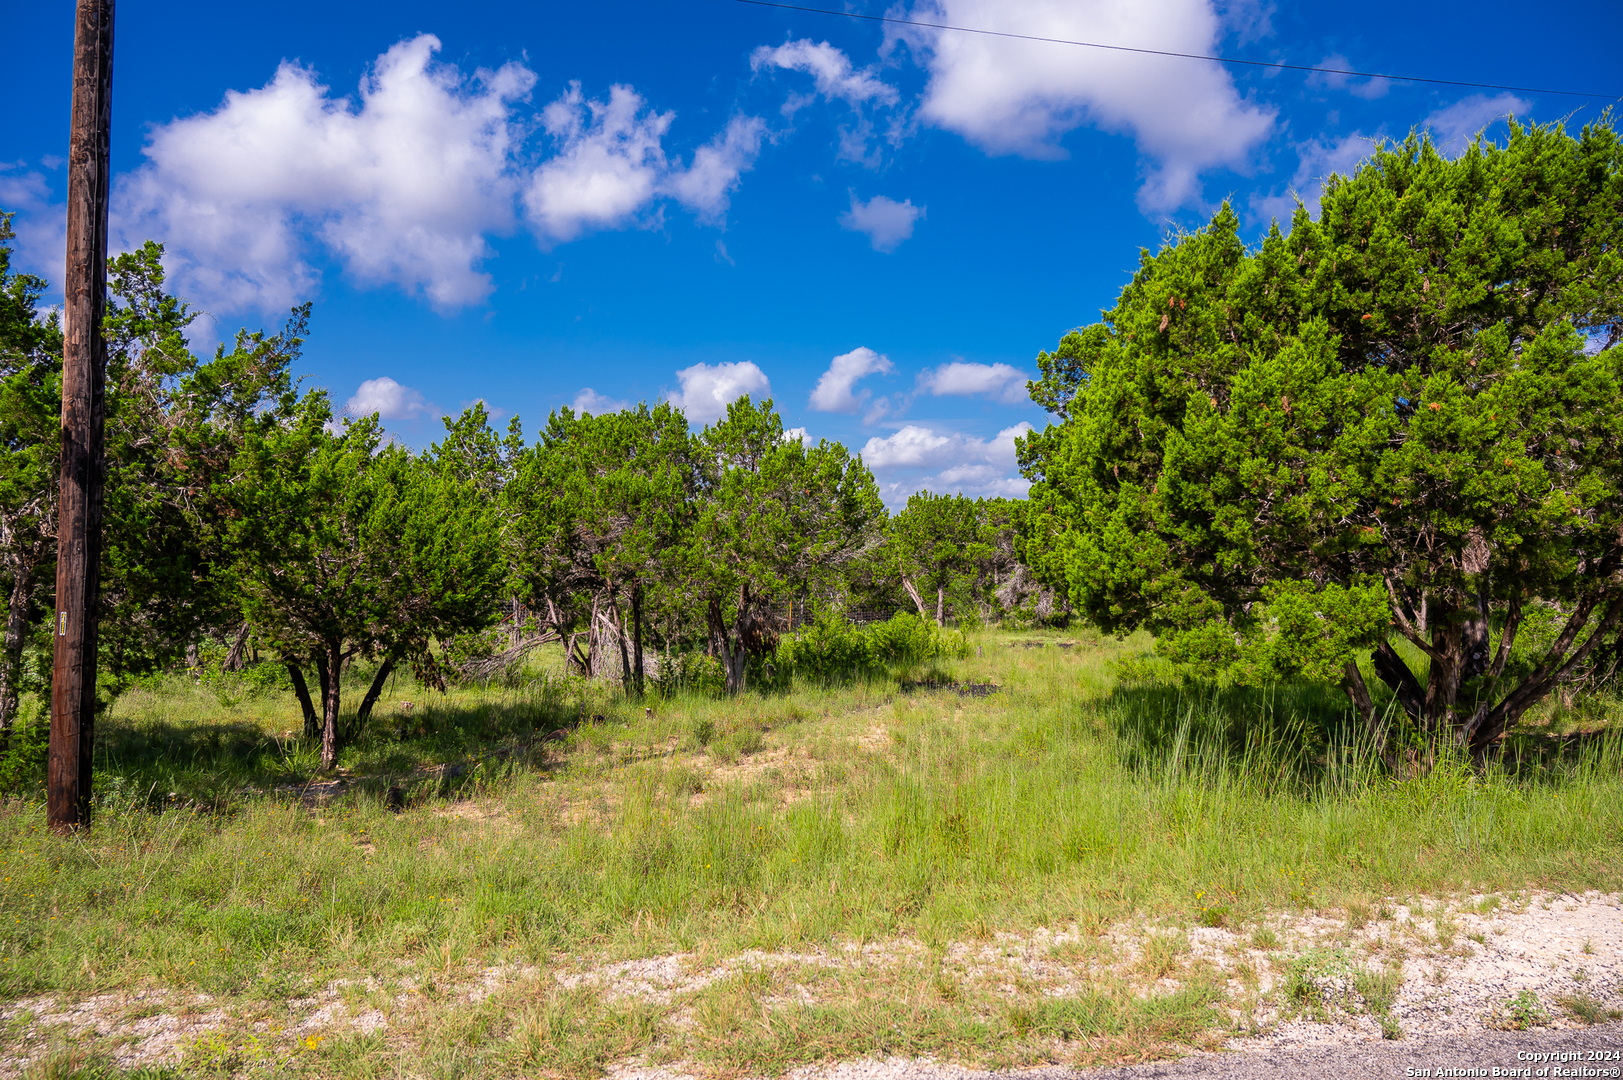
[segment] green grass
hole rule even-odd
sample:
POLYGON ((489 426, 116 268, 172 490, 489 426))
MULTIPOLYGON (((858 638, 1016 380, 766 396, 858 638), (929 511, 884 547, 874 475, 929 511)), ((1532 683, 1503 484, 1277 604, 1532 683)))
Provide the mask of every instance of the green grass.
MULTIPOLYGON (((403 679, 381 703, 371 729, 340 761, 356 781, 333 803, 309 808, 295 797, 313 775, 313 750, 290 737, 298 714, 281 696, 218 697, 182 678, 125 695, 98 728, 96 822, 79 838, 48 835, 38 799, 10 799, 0 809, 0 997, 158 988, 209 993, 251 1016, 338 979, 441 986, 432 1016, 373 1035, 338 1032, 277 1060, 288 1071, 350 1076, 433 1057, 435 1073, 590 1075, 635 1052, 771 1073, 805 1060, 872 1053, 934 1053, 987 1062, 1032 1062, 1079 1038, 1076 1054, 1194 1039, 1213 1025, 1212 989, 1182 956, 1182 932, 1159 939, 1143 966, 1178 983, 1148 999, 1104 982, 1059 1003, 1033 991, 1000 997, 935 970, 823 987, 809 1004, 736 980, 713 984, 686 1001, 695 1024, 672 1026, 670 1008, 557 989, 545 978, 501 1004, 456 1005, 451 990, 481 968, 514 964, 561 971, 604 960, 681 953, 710 957, 902 940, 933 950, 1000 930, 1103 925, 1124 917, 1243 926, 1274 910, 1368 909, 1371 897, 1539 887, 1618 889, 1623 826, 1618 738, 1607 734, 1482 773, 1454 760, 1406 781, 1385 776, 1363 752, 1335 694, 1315 686, 1218 693, 1114 682, 1112 662, 1146 645, 1105 639, 1074 649, 1015 649, 988 633, 982 657, 942 664, 943 679, 993 681, 1003 690, 985 698, 900 690, 892 680, 722 700, 697 696, 629 704, 605 687, 552 675, 432 698, 403 679), (406 812, 390 813, 383 792, 393 784, 411 790, 406 812), (736 1012, 749 994, 772 1005, 736 1012)), ((1358 988, 1377 1013, 1389 987, 1358 988)))

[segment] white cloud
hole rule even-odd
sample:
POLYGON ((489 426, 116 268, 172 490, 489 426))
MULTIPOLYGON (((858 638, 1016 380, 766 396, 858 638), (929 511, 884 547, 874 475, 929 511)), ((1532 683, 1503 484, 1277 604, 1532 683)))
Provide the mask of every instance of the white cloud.
POLYGON ((695 152, 688 169, 672 172, 665 187, 685 207, 707 223, 721 223, 729 206, 731 193, 737 189, 742 173, 752 169, 766 134, 766 125, 759 117, 734 116, 724 131, 695 152))
POLYGON ((660 142, 676 114, 644 112, 644 101, 630 86, 614 85, 607 102, 585 100, 578 81, 541 112, 545 131, 558 142, 558 152, 538 169, 525 190, 524 200, 531 222, 547 242, 571 241, 589 229, 620 226, 653 201, 660 177, 668 166, 660 142))
POLYGON ((886 503, 898 505, 916 491, 925 490, 974 496, 1023 496, 1029 488, 1029 482, 1016 474, 1015 440, 1033 430, 1030 424, 1025 422, 1003 429, 990 439, 982 440, 954 432, 942 432, 925 426, 908 424, 887 438, 870 438, 862 450, 863 461, 879 476, 886 503))
POLYGON ((434 415, 435 411, 419 391, 400 384, 392 378, 386 376, 362 382, 356 392, 346 403, 343 412, 354 417, 361 417, 376 413, 384 420, 407 420, 434 415))
POLYGON ((687 169, 668 159, 661 143, 676 115, 672 112, 656 113, 646 108, 645 100, 628 85, 612 86, 607 102, 585 99, 579 82, 572 82, 568 91, 541 111, 544 129, 554 139, 558 152, 538 169, 524 190, 524 203, 530 220, 545 245, 570 241, 590 231, 631 225, 662 196, 671 196, 706 222, 721 222, 742 173, 752 168, 766 133, 765 124, 757 117, 734 116, 722 132, 695 153, 687 169))
MULTIPOLYGON (((1334 90, 1343 90, 1365 100, 1374 100, 1383 96, 1391 89, 1391 79, 1369 78, 1357 82, 1352 75, 1315 72, 1308 76, 1307 85, 1324 87, 1334 90)), ((1337 52, 1322 58, 1317 67, 1350 70, 1353 65, 1346 57, 1337 52)))
MULTIPOLYGON (((751 66, 754 71, 772 67, 812 74, 817 92, 826 98, 843 100, 854 107, 870 101, 885 105, 895 105, 899 100, 899 91, 879 78, 875 65, 856 71, 845 53, 827 42, 814 43, 809 39, 799 39, 777 47, 760 46, 751 54, 751 66)), ((783 111, 788 116, 808 102, 799 95, 790 98, 783 111)))
POLYGON ((23 171, 23 162, 10 164, 0 163, 0 209, 14 214, 12 270, 36 274, 60 286, 65 268, 65 245, 66 211, 64 204, 51 204, 49 188, 44 175, 37 171, 23 171))
MULTIPOLYGON (((925 122, 956 132, 990 154, 1014 154, 1041 159, 1063 158, 1062 136, 1084 124, 1133 136, 1148 166, 1137 201, 1144 212, 1162 212, 1201 201, 1200 174, 1216 167, 1246 170, 1253 150, 1273 131, 1275 110, 1241 99, 1228 73, 1217 63, 907 27, 888 27, 890 41, 904 40, 930 73, 918 116, 925 122)), ((1015 5, 1002 0, 919 0, 908 13, 915 19, 1022 34, 1209 55, 1220 40, 1223 21, 1208 0, 1031 0, 1015 5)))
POLYGON ((917 467, 933 468, 946 466, 961 467, 971 464, 983 464, 1012 469, 1016 462, 1015 440, 1033 429, 1031 424, 1022 422, 999 432, 993 439, 981 441, 959 433, 943 433, 923 426, 907 424, 887 438, 871 437, 863 448, 864 461, 872 468, 917 467))
POLYGON ((842 227, 848 230, 861 232, 867 235, 874 250, 887 253, 893 251, 912 235, 915 222, 925 216, 926 207, 914 207, 909 200, 899 203, 884 196, 877 196, 863 204, 852 191, 850 209, 838 219, 842 227))
MULTIPOLYGON (((843 51, 825 42, 815 43, 808 39, 799 39, 777 47, 761 46, 751 54, 751 69, 758 72, 767 67, 805 73, 814 76, 814 93, 790 93, 780 111, 791 120, 797 112, 816 101, 819 95, 828 101, 842 100, 857 114, 853 123, 839 125, 837 159, 877 168, 883 163, 878 147, 870 148, 876 128, 864 113, 868 109, 895 108, 902 98, 897 88, 883 81, 876 65, 857 70, 843 51)), ((899 143, 903 124, 899 116, 891 125, 890 138, 893 144, 899 143)))
POLYGON ((784 442, 797 441, 808 448, 813 445, 813 441, 806 427, 797 427, 784 430, 783 437, 784 442))
POLYGON ((990 365, 955 361, 921 374, 918 381, 920 388, 935 396, 968 396, 985 398, 1005 404, 1020 404, 1029 400, 1026 385, 1029 377, 1026 373, 1008 364, 998 363, 990 365))
POLYGON ((921 492, 940 494, 958 494, 973 498, 1025 498, 1029 492, 1032 482, 1020 476, 1006 476, 984 465, 962 469, 948 469, 939 474, 906 478, 881 484, 880 491, 882 501, 894 511, 902 507, 911 495, 921 492))
POLYGON ((707 424, 716 421, 725 415, 728 405, 744 394, 771 395, 770 385, 766 375, 755 363, 746 361, 713 365, 700 363, 675 373, 682 389, 667 393, 667 400, 682 410, 690 421, 707 424))
POLYGON ((586 100, 578 82, 539 112, 554 155, 535 166, 524 142, 536 123, 527 106, 537 75, 520 63, 465 74, 453 65, 433 62, 440 41, 426 34, 398 43, 377 59, 352 98, 334 95, 310 69, 285 61, 265 87, 227 94, 216 110, 155 126, 148 140, 145 165, 119 182, 114 201, 115 239, 128 248, 149 237, 165 241, 175 286, 204 308, 270 312, 312 296, 320 282, 318 251, 334 257, 362 286, 395 285, 445 311, 483 302, 495 285, 482 266, 494 253, 486 237, 512 231, 521 206, 544 246, 564 242, 590 231, 636 223, 662 199, 673 199, 706 223, 721 223, 742 174, 752 167, 767 133, 757 117, 737 116, 684 164, 661 145, 675 114, 654 112, 630 86, 613 86, 606 102, 586 100))
POLYGON ((963 447, 967 441, 964 436, 938 433, 930 429, 909 424, 903 427, 892 435, 884 438, 874 437, 868 440, 862 451, 864 460, 871 468, 882 469, 900 466, 933 466, 961 457, 963 447))
POLYGON ((576 413, 589 413, 595 415, 602 415, 620 412, 632 407, 628 400, 614 398, 601 394, 588 386, 578 391, 571 406, 576 413))
POLYGON ((307 235, 315 235, 362 284, 393 283, 445 310, 483 301, 494 285, 478 267, 491 253, 483 234, 509 225, 514 182, 508 159, 518 136, 510 104, 528 94, 536 76, 517 63, 465 77, 455 67, 431 63, 440 41, 427 33, 389 48, 359 84, 359 102, 332 96, 311 70, 284 61, 268 86, 245 92, 230 91, 216 110, 155 127, 145 150, 147 162, 124 182, 114 199, 120 234, 127 247, 148 237, 165 240, 178 288, 204 305, 267 310, 289 306, 313 293, 319 275, 307 260, 307 235))
POLYGON ((891 372, 894 368, 888 358, 866 347, 858 348, 833 358, 828 369, 819 379, 810 396, 810 406, 816 411, 854 414, 862 410, 870 395, 866 390, 858 394, 853 392, 854 383, 870 374, 891 372))
POLYGON ((1453 156, 1463 153, 1475 135, 1495 122, 1504 120, 1508 115, 1525 114, 1530 107, 1529 102, 1512 94, 1503 93, 1490 97, 1476 93, 1429 115, 1423 124, 1442 153, 1453 156))

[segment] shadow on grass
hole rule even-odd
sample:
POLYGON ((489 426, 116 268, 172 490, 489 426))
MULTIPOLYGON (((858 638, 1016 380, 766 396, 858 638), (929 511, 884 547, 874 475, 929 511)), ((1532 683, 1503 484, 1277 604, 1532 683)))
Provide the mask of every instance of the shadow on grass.
MULTIPOLYGON (((275 734, 248 720, 203 718, 192 721, 165 719, 162 695, 145 716, 104 718, 98 723, 95 766, 98 797, 125 806, 158 809, 179 804, 222 813, 254 794, 274 793, 322 802, 342 794, 394 800, 395 805, 430 794, 455 795, 459 789, 516 768, 547 768, 546 735, 559 729, 572 729, 589 713, 582 690, 539 678, 526 685, 495 690, 478 689, 436 701, 428 695, 413 711, 376 714, 341 751, 337 771, 324 775, 319 768, 320 739, 304 739, 302 732, 275 734)), ((340 722, 354 725, 353 713, 340 722)))

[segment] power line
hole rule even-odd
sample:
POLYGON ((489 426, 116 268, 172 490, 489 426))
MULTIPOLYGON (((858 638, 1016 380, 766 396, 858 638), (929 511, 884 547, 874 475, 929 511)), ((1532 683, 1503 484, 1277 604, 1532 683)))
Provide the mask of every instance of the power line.
POLYGON ((1565 90, 1557 90, 1369 72, 1273 62, 1125 46, 980 29, 885 16, 872 15, 762 0, 736 0, 736 2, 758 6, 877 22, 952 31, 994 37, 1077 46, 1121 52, 1211 61, 1227 64, 1408 82, 1542 94, 1614 99, 1621 95, 1597 94, 1565 90))

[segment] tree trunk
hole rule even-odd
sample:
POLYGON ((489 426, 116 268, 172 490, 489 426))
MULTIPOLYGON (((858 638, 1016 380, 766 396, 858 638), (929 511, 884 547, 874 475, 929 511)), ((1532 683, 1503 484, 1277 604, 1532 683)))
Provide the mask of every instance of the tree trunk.
MULTIPOLYGON (((723 618, 719 596, 712 594, 707 607, 707 617, 712 645, 723 665, 726 683, 726 693, 732 697, 742 693, 744 687, 746 656, 742 641, 735 644, 723 618)), ((741 596, 739 621, 743 619, 746 608, 741 596)))
POLYGON ((1386 731, 1377 714, 1372 697, 1355 660, 1348 660, 1343 668, 1342 688, 1347 694, 1355 710, 1363 721, 1373 750, 1378 755, 1385 759, 1387 747, 1386 731))
POLYGON ((320 665, 322 678, 323 706, 323 722, 321 764, 322 770, 330 770, 335 767, 339 744, 338 719, 340 704, 341 676, 344 658, 339 643, 327 643, 325 656, 320 665))
POLYGON ((566 648, 566 657, 569 666, 575 669, 577 673, 587 678, 590 674, 589 665, 589 658, 581 655, 577 648, 579 633, 571 633, 567 639, 566 648))
POLYGON ((634 584, 631 598, 634 642, 634 659, 633 676, 636 696, 640 699, 644 694, 644 658, 642 612, 642 591, 640 582, 634 584))
MULTIPOLYGON (((1469 748, 1479 756, 1528 709, 1562 681, 1573 677, 1597 646, 1611 635, 1623 620, 1623 597, 1608 604, 1599 624, 1569 658, 1567 653, 1592 614, 1596 601, 1588 598, 1580 603, 1539 666, 1500 702, 1462 733, 1469 748)), ((1502 644, 1501 651, 1508 652, 1508 648, 1502 644)))
POLYGON ((938 627, 944 628, 944 597, 945 591, 944 586, 938 586, 937 596, 936 620, 938 627))
POLYGON ((740 695, 745 689, 747 654, 741 645, 736 647, 727 647, 723 660, 726 676, 726 691, 731 696, 740 695))
POLYGON ((300 667, 290 660, 283 660, 303 713, 305 738, 312 739, 320 734, 318 715, 314 706, 300 667))
POLYGON ((904 588, 914 602, 921 618, 928 618, 928 612, 917 589, 911 580, 905 575, 901 578, 904 588))
POLYGON ((600 645, 600 634, 598 625, 599 611, 599 598, 594 596, 587 632, 587 643, 586 676, 592 679, 599 674, 601 650, 600 645))
POLYGON ((243 669, 248 637, 250 632, 250 624, 244 621, 239 630, 230 649, 222 665, 222 670, 230 672, 238 671, 243 669))
POLYGON ((1450 731, 1454 726, 1454 707, 1457 701, 1464 665, 1464 638, 1459 611, 1435 611, 1431 613, 1432 627, 1431 642, 1433 650, 1430 658, 1425 689, 1424 723, 1428 732, 1450 731))
POLYGON ((6 623, 3 652, 0 656, 0 751, 9 745, 10 732, 18 712, 22 664, 21 659, 27 627, 27 617, 33 581, 32 567, 17 565, 14 570, 6 623))
POLYGON ((726 649, 726 629, 721 609, 719 596, 712 594, 707 601, 706 614, 708 636, 707 651, 709 655, 725 663, 724 656, 726 649))
POLYGON ((401 654, 397 651, 391 651, 386 656, 379 668, 358 710, 356 721, 356 729, 357 733, 366 722, 388 679, 398 662, 401 654))
POLYGON ((1374 651, 1372 659, 1376 673, 1394 693, 1400 705, 1411 718, 1420 721, 1424 711, 1423 697, 1424 693, 1418 681, 1389 643, 1383 641, 1374 651))
POLYGON ((622 662, 622 687, 629 697, 632 691, 632 666, 626 640, 623 618, 617 601, 611 595, 608 606, 608 615, 612 616, 614 634, 622 662))

